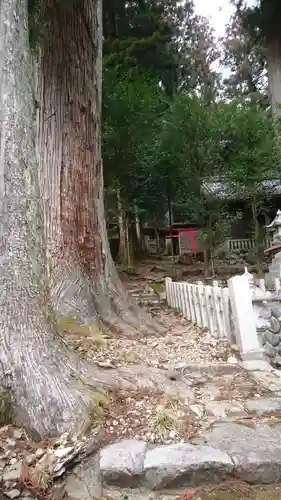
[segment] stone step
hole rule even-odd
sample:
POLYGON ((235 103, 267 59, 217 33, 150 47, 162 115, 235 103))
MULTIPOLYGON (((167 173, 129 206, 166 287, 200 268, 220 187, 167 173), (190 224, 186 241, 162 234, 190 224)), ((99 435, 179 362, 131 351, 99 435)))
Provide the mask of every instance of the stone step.
POLYGON ((142 487, 152 491, 183 487, 195 487, 203 484, 220 483, 234 478, 254 484, 269 484, 281 481, 281 425, 280 421, 273 427, 263 422, 259 423, 255 428, 248 427, 247 423, 219 422, 203 435, 189 442, 158 446, 150 445, 144 441, 130 440, 125 440, 109 445, 101 451, 100 466, 104 484, 131 488, 142 487))

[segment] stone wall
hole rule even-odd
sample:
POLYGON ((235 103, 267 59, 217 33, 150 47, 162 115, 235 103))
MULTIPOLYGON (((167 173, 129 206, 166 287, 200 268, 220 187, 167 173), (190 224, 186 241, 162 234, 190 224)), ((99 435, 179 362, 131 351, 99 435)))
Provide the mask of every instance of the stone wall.
POLYGON ((277 303, 269 302, 268 303, 258 304, 254 304, 253 307, 255 312, 257 323, 257 331, 259 339, 265 355, 269 362, 276 368, 281 368, 281 304, 277 303))

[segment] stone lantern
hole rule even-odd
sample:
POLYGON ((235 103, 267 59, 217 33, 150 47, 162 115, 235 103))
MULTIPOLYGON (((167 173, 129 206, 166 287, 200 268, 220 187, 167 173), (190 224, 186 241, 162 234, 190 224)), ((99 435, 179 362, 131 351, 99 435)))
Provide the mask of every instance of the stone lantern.
POLYGON ((271 258, 272 258, 272 262, 269 266, 269 270, 268 277, 270 282, 274 282, 275 278, 281 279, 281 210, 278 210, 274 219, 270 225, 266 226, 267 230, 271 232, 273 237, 272 238, 271 246, 267 249, 266 249, 264 253, 271 258))

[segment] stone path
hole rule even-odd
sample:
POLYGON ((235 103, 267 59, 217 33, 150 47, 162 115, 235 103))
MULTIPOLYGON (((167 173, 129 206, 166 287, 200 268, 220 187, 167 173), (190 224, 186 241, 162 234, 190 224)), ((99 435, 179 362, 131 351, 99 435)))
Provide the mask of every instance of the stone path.
MULTIPOLYGON (((196 327, 167 309, 158 293, 151 286, 152 282, 144 289, 143 284, 137 286, 143 291, 141 299, 155 315, 159 315, 169 330, 163 338, 129 339, 106 339, 97 347, 93 339, 73 334, 67 337, 68 343, 80 352, 82 356, 110 369, 114 367, 141 364, 164 370, 171 381, 181 380, 185 388, 184 393, 171 396, 140 391, 110 396, 103 421, 106 438, 98 455, 95 446, 98 429, 86 438, 62 436, 60 440, 34 444, 29 441, 22 430, 9 427, 0 428, 0 500, 11 498, 46 500, 90 500, 94 498, 139 500, 177 498, 183 500, 194 500, 197 486, 208 483, 219 483, 230 480, 259 483, 281 482, 281 372, 273 369, 266 361, 241 362, 237 357, 235 348, 215 341, 207 332, 196 327), (184 497, 184 492, 191 489, 191 497, 184 497)), ((131 291, 136 290, 136 282, 131 282, 131 291)))

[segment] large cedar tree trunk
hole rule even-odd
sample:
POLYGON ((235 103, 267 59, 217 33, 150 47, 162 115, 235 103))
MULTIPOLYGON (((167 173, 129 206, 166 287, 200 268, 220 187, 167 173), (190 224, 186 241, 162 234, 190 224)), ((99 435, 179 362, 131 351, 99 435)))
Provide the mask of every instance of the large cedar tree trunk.
POLYGON ((33 437, 43 437, 55 435, 65 431, 80 430, 95 422, 94 416, 99 397, 97 390, 133 390, 143 387, 184 395, 185 387, 183 383, 170 381, 163 370, 138 366, 107 371, 83 362, 66 345, 57 333, 48 285, 45 246, 43 235, 43 220, 41 214, 38 181, 38 166, 35 153, 35 120, 33 91, 27 27, 27 0, 1 0, 0 5, 0 156, 0 236, 1 240, 0 299, 0 422, 13 422, 25 427, 33 437))
POLYGON ((64 3, 48 0, 48 27, 46 40, 42 50, 38 79, 38 99, 39 103, 38 124, 38 149, 40 161, 40 184, 44 207, 44 223, 47 246, 47 261, 54 307, 61 316, 74 318, 83 323, 100 322, 113 330, 127 334, 161 331, 144 312, 138 309, 129 298, 117 274, 110 252, 105 225, 100 135, 101 83, 101 28, 101 0, 85 0, 70 9, 64 8, 64 3))
POLYGON ((1 103, 0 142, 1 146, 0 163, 0 224, 1 250, 0 295, 0 381, 1 421, 15 421, 40 435, 54 434, 72 426, 82 419, 90 402, 90 398, 74 388, 72 378, 79 364, 66 349, 62 342, 57 342, 47 280, 43 234, 43 226, 40 211, 37 169, 35 158, 35 130, 34 101, 32 88, 27 26, 27 0, 0 0, 0 93, 1 103), (6 405, 2 405, 4 393, 6 397, 6 405))
POLYGON ((281 101, 281 37, 275 37, 277 38, 268 41, 268 53, 267 57, 268 67, 268 72, 269 90, 271 95, 272 109, 273 114, 274 118, 280 119, 281 115, 280 111, 281 101))

